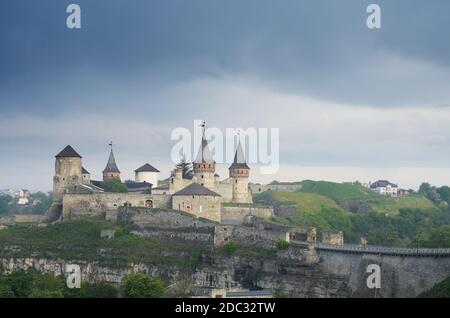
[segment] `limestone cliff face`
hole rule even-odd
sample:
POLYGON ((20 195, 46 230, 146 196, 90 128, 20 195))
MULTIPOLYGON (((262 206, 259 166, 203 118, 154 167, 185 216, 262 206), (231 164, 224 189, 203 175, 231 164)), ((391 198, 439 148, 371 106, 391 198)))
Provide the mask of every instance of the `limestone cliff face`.
POLYGON ((335 275, 330 275, 320 270, 318 265, 319 259, 314 250, 287 249, 277 253, 276 257, 265 259, 252 257, 219 255, 212 253, 204 253, 201 257, 201 265, 194 269, 184 268, 173 266, 163 266, 157 267, 150 264, 138 263, 132 263, 120 265, 103 265, 96 262, 73 260, 38 258, 33 257, 25 258, 6 258, 0 259, 0 264, 5 272, 33 269, 43 273, 50 273, 57 276, 65 274, 65 265, 70 264, 80 265, 82 281, 97 282, 103 281, 113 283, 120 283, 122 277, 132 272, 142 272, 154 276, 158 276, 162 278, 170 285, 178 282, 188 277, 192 285, 199 287, 267 289, 289 293, 295 297, 351 297, 351 291, 344 277, 335 275))

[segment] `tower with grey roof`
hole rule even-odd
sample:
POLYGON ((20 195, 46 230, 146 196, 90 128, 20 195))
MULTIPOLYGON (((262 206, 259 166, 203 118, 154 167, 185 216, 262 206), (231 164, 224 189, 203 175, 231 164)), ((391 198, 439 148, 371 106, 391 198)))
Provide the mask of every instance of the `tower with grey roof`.
POLYGON ((193 163, 193 168, 194 174, 193 181, 201 185, 214 190, 215 180, 215 162, 212 157, 208 146, 208 142, 205 135, 206 128, 206 124, 204 121, 201 126, 203 130, 202 133, 202 138, 199 150, 195 160, 193 163))
POLYGON ((234 160, 229 169, 230 178, 232 182, 232 202, 239 203, 252 203, 252 197, 250 194, 248 182, 249 182, 249 175, 250 169, 246 162, 244 153, 240 139, 235 153, 234 160))
POLYGON ((112 142, 108 145, 111 147, 110 152, 110 153, 107 164, 104 170, 103 171, 103 181, 109 181, 113 179, 117 179, 120 180, 120 173, 121 173, 117 166, 114 155, 113 150, 113 146, 112 142))

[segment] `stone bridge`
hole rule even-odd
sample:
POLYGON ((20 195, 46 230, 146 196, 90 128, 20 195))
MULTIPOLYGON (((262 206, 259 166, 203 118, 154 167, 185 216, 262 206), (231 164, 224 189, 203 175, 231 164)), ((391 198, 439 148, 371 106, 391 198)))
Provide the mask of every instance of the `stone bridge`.
MULTIPOLYGON (((334 245, 319 243, 312 244, 320 257, 319 265, 323 271, 345 279, 352 290, 352 297, 382 297, 386 298, 397 297, 415 297, 422 292, 429 289, 450 275, 450 248, 397 248, 356 245, 334 245), (381 270, 381 289, 371 289, 367 287, 367 278, 372 272, 368 271, 368 267, 373 264, 379 265, 381 270)), ((302 242, 293 242, 294 244, 302 242)))
POLYGON ((335 251, 344 253, 367 254, 398 256, 435 257, 450 257, 450 248, 405 248, 387 247, 364 245, 352 245, 348 244, 340 245, 336 245, 320 243, 313 244, 316 250, 335 251))

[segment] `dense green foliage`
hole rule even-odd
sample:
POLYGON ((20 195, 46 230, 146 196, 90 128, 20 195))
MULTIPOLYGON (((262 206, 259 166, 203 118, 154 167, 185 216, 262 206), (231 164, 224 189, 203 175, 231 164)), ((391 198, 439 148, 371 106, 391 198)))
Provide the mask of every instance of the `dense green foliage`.
POLYGON ((118 297, 119 293, 118 288, 112 285, 106 283, 94 284, 89 284, 83 283, 80 289, 69 289, 66 285, 64 276, 55 277, 49 274, 41 274, 34 272, 17 271, 10 274, 0 274, 0 298, 113 298, 118 297))
POLYGON ((186 179, 192 179, 194 174, 193 169, 192 163, 188 162, 186 159, 185 155, 184 154, 179 163, 177 163, 176 167, 180 169, 182 169, 182 177, 186 179))
POLYGON ((36 192, 38 193, 32 193, 30 196, 30 200, 33 204, 31 208, 31 213, 34 214, 41 214, 45 213, 53 202, 53 198, 51 195, 47 195, 41 192, 36 192))
POLYGON ((127 186, 118 179, 114 178, 103 183, 103 187, 106 192, 126 193, 128 192, 128 190, 127 186))
POLYGON ((122 279, 121 288, 121 293, 122 297, 129 298, 160 298, 164 297, 165 293, 165 289, 163 281, 157 278, 153 278, 146 275, 142 273, 133 273, 129 274, 122 279))
POLYGON ((0 215, 9 213, 11 208, 9 204, 12 202, 13 198, 9 195, 4 195, 0 194, 0 215))
POLYGON ((429 290, 418 295, 420 296, 417 297, 424 298, 450 298, 450 276, 446 278, 446 279, 439 283, 434 286, 429 290))
POLYGON ((13 213, 22 214, 43 214, 50 206, 52 202, 52 196, 47 195, 41 192, 35 192, 37 193, 32 193, 29 197, 30 204, 21 206, 12 203, 15 201, 12 196, 8 195, 0 194, 0 214, 15 214, 13 213))

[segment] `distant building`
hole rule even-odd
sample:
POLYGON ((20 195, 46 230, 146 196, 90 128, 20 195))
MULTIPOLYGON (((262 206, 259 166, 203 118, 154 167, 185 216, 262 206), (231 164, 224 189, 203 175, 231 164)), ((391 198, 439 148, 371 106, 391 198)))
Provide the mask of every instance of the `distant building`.
POLYGON ((27 190, 21 190, 19 194, 19 199, 17 203, 19 205, 28 205, 30 201, 29 200, 30 192, 27 190))
POLYGON ((378 193, 382 195, 397 196, 399 192, 399 189, 397 185, 390 182, 386 180, 379 180, 375 182, 370 184, 370 189, 373 191, 378 193))

